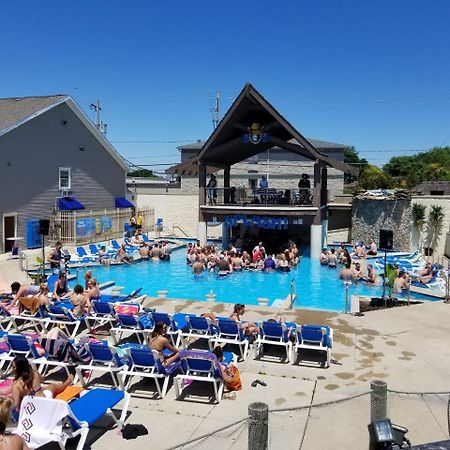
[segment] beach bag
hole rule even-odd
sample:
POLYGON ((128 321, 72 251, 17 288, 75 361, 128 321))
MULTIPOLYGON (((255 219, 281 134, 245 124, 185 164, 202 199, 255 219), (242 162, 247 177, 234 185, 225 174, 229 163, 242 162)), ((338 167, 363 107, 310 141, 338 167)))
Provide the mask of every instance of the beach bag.
POLYGON ((240 373, 237 367, 233 365, 230 365, 229 368, 233 375, 233 377, 231 381, 226 383, 225 386, 229 391, 238 391, 242 389, 242 385, 240 375, 240 373))

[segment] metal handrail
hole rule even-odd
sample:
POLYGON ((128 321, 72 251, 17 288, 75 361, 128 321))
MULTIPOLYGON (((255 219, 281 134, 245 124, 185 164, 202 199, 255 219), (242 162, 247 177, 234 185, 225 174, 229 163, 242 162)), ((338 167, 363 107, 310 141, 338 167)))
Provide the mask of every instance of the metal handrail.
POLYGON ((219 188, 204 188, 205 196, 205 204, 213 206, 232 205, 252 206, 256 205, 273 206, 278 206, 282 205, 289 206, 304 206, 309 207, 313 206, 313 202, 314 190, 309 188, 282 189, 276 188, 256 188, 234 187, 223 187, 219 188))

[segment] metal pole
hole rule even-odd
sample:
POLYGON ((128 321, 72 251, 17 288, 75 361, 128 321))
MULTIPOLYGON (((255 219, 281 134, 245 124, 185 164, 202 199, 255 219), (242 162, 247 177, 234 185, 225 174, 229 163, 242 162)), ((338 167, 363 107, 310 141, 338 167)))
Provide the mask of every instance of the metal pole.
POLYGON ((387 273, 386 269, 387 261, 387 252, 385 248, 384 261, 384 269, 383 286, 383 299, 385 302, 386 284, 386 277, 387 273))
POLYGON ((371 418, 371 422, 378 420, 387 419, 387 383, 383 381, 379 380, 374 380, 370 382, 371 394, 371 403, 370 405, 371 409, 370 414, 371 418))
POLYGON ((249 414, 248 437, 248 450, 268 450, 268 405, 261 402, 254 402, 249 405, 248 410, 249 414))

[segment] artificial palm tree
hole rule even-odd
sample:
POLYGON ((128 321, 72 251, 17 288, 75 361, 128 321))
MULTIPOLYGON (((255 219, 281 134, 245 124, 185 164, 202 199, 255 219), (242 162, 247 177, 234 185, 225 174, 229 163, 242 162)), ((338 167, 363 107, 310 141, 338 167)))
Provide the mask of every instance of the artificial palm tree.
POLYGON ((413 226, 413 230, 415 234, 418 248, 421 252, 422 248, 422 241, 421 239, 424 228, 426 221, 426 206, 418 203, 413 203, 411 209, 413 226))
POLYGON ((441 229, 444 217, 444 211, 442 206, 438 205, 431 205, 430 210, 428 214, 429 238, 430 246, 433 250, 436 247, 439 236, 441 229))

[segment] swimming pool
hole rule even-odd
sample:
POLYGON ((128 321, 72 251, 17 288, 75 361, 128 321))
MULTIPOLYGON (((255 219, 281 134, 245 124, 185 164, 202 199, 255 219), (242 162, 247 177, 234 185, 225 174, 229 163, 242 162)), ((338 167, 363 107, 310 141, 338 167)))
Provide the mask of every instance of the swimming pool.
MULTIPOLYGON (((302 256, 300 265, 289 273, 275 272, 270 273, 245 271, 237 272, 222 278, 210 273, 205 273, 197 279, 191 273, 191 267, 186 264, 184 248, 173 252, 170 262, 142 261, 132 265, 121 265, 108 268, 102 267, 94 268, 93 273, 99 282, 115 280, 117 286, 123 286, 125 294, 143 286, 143 292, 150 296, 157 296, 157 290, 167 290, 169 298, 197 300, 206 300, 206 294, 213 292, 216 296, 215 302, 257 304, 260 297, 269 298, 269 305, 277 304, 290 294, 292 281, 294 280, 297 294, 297 298, 294 305, 295 308, 307 308, 332 311, 343 311, 345 306, 345 287, 338 277, 339 269, 333 269, 320 265, 317 260, 312 261, 307 253, 302 256)), ((382 286, 372 286, 365 283, 360 283, 349 286, 349 295, 360 295, 379 296, 382 292, 382 286)), ((431 299, 417 294, 411 294, 412 299, 431 299)))

